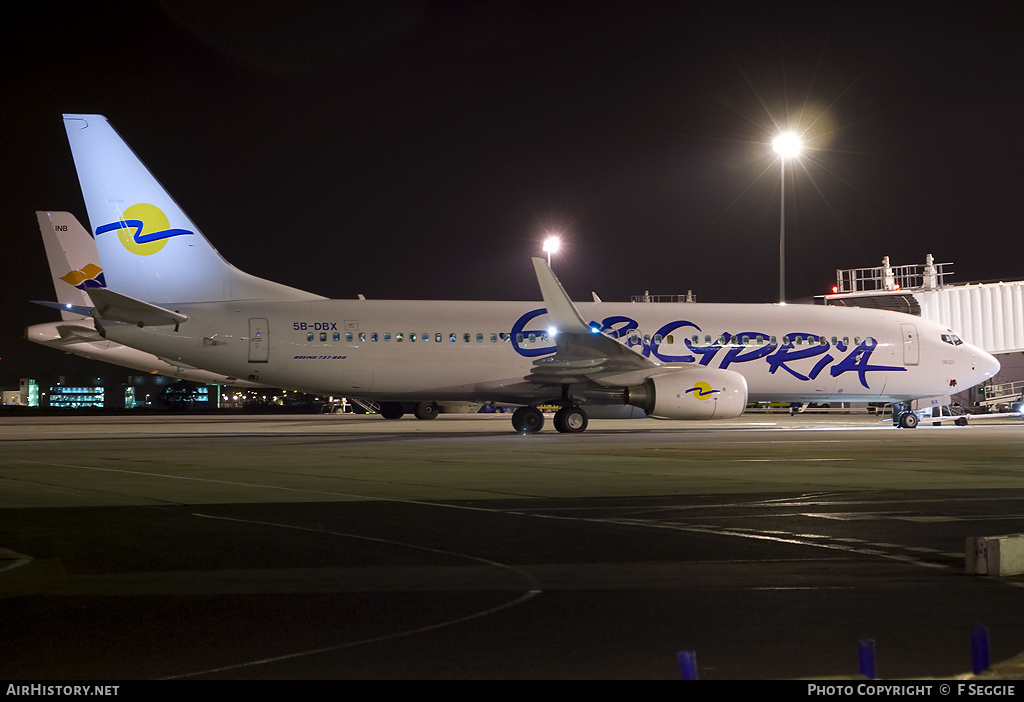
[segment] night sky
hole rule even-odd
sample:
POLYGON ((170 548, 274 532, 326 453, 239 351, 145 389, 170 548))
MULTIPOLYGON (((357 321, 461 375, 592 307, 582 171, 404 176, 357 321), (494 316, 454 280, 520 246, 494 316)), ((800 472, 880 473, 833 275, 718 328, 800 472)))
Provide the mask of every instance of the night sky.
POLYGON ((0 333, 0 385, 53 370, 110 372, 112 367, 79 361, 20 339, 25 325, 56 319, 56 313, 28 302, 54 296, 34 215, 36 209, 68 210, 87 220, 60 115, 65 112, 103 113, 227 259, 245 271, 333 298, 541 299, 530 264, 547 230, 564 231, 565 244, 552 267, 574 299, 628 300, 630 295, 695 293, 702 302, 772 302, 778 295, 779 167, 769 141, 782 126, 804 133, 810 150, 787 173, 787 293, 792 300, 830 291, 836 268, 921 263, 927 253, 954 263, 955 281, 1024 279, 1019 208, 1024 188, 1024 19, 1013 3, 804 2, 409 2, 27 3, 3 20, 2 219, 6 284, 0 333))

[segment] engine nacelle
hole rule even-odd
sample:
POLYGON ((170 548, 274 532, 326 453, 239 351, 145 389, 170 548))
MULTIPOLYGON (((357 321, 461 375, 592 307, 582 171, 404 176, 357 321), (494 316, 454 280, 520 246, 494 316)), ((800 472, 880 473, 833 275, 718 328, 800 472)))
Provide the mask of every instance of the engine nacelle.
POLYGON ((747 403, 748 390, 745 378, 737 372, 728 370, 704 368, 688 368, 650 377, 640 385, 628 387, 626 393, 626 403, 643 409, 649 416, 670 419, 704 419, 737 417, 742 414, 747 403))

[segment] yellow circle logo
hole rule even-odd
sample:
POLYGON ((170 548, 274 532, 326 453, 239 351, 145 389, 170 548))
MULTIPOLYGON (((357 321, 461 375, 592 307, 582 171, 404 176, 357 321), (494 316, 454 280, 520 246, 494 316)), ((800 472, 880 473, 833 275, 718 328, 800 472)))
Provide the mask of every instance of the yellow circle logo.
POLYGON ((97 228, 97 236, 107 232, 116 231, 123 246, 129 251, 137 255, 146 256, 154 254, 163 249, 169 238, 180 235, 192 234, 191 230, 171 229, 166 215, 155 205, 140 203, 126 209, 119 220, 97 228))
POLYGON ((713 390, 709 383, 703 381, 698 381, 691 388, 686 391, 688 393, 693 393, 695 397, 703 401, 708 399, 718 392, 717 390, 713 390))

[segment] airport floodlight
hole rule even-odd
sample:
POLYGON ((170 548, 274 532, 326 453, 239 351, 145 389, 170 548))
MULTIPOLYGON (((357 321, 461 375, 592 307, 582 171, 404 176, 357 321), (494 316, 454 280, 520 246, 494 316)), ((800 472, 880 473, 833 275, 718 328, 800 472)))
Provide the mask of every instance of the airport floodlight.
POLYGON ((787 159, 794 158, 801 154, 802 146, 800 138, 792 132, 787 132, 776 137, 772 142, 773 150, 778 154, 781 168, 780 181, 780 215, 779 260, 779 304, 785 304, 785 163, 787 159))
POLYGON ((800 154, 802 148, 802 144, 799 137, 791 132, 787 132, 776 137, 772 142, 773 150, 780 155, 783 159, 795 157, 800 154))
POLYGON ((557 253, 560 247, 561 240, 558 235, 550 235, 545 239, 542 250, 548 254, 547 261, 550 268, 552 253, 557 253))

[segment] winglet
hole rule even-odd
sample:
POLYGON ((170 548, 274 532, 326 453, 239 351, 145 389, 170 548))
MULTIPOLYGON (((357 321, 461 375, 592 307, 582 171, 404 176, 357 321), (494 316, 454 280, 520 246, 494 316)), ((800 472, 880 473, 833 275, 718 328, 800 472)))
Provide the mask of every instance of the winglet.
POLYGON ((533 261, 544 304, 547 310, 547 318, 552 322, 559 332, 576 333, 593 333, 593 329, 586 323, 544 259, 534 256, 533 261))

